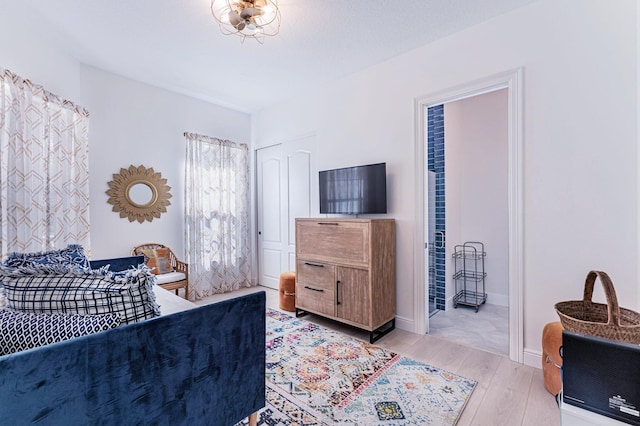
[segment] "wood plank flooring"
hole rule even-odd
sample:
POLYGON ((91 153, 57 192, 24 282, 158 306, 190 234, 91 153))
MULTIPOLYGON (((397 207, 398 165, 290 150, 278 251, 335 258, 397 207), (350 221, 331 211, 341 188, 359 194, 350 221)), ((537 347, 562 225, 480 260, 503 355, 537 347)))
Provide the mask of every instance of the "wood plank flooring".
MULTIPOLYGON (((376 345, 477 381, 478 383, 458 423, 459 426, 541 426, 560 426, 559 410, 554 397, 544 389, 542 370, 511 361, 507 357, 448 341, 444 338, 427 335, 418 335, 404 330, 396 329, 376 342, 376 345)), ((222 295, 217 295, 195 302, 200 305, 256 291, 265 291, 267 295, 267 308, 278 309, 278 292, 264 287, 254 287, 222 295)), ((364 340, 368 340, 368 333, 318 316, 306 315, 304 319, 364 340)))

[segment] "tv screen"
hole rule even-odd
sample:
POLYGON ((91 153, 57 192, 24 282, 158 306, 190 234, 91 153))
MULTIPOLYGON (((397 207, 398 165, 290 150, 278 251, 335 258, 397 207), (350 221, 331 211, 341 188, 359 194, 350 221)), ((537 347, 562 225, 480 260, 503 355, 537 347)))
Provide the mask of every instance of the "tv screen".
POLYGON ((378 163, 323 171, 319 171, 319 182, 320 214, 379 214, 387 213, 386 182, 386 163, 378 163))

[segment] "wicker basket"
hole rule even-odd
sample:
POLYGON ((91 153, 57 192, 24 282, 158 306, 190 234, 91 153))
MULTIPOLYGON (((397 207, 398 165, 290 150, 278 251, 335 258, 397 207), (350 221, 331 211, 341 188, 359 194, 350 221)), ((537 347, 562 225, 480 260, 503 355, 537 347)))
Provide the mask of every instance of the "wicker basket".
POLYGON ((555 304, 555 309, 559 316, 562 324, 565 329, 572 332, 600 337, 635 344, 640 344, 640 314, 628 309, 620 308, 612 281, 606 273, 601 271, 590 271, 587 276, 585 282, 583 300, 579 301, 566 301, 555 304), (605 292, 607 304, 596 303, 592 302, 595 277, 599 277, 605 292))

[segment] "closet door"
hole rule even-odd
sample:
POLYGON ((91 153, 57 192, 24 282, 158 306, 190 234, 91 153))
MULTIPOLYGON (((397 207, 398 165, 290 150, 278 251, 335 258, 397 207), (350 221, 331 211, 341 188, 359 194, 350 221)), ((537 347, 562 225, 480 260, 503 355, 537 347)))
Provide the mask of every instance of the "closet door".
POLYGON ((283 239, 283 210, 285 203, 283 196, 285 192, 283 179, 284 173, 284 166, 282 158, 282 144, 270 147, 256 150, 256 179, 258 242, 258 284, 277 289, 279 280, 279 276, 282 271, 283 253, 284 244, 283 239))
POLYGON ((296 270, 295 248, 295 217, 311 217, 312 205, 318 206, 314 201, 317 197, 317 178, 314 171, 313 157, 315 150, 315 136, 309 136, 281 144, 256 150, 256 181, 258 240, 258 284, 277 289, 280 272, 296 270))

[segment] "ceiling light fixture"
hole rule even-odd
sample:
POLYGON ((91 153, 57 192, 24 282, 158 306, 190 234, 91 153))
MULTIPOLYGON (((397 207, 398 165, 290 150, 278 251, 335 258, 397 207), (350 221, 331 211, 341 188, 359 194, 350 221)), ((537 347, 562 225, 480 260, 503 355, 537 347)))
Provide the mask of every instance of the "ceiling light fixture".
POLYGON ((219 24, 222 33, 226 35, 239 35, 243 43, 246 37, 255 39, 262 44, 266 36, 273 36, 278 34, 280 26, 280 12, 277 5, 277 0, 211 0, 211 11, 213 16, 219 24))

